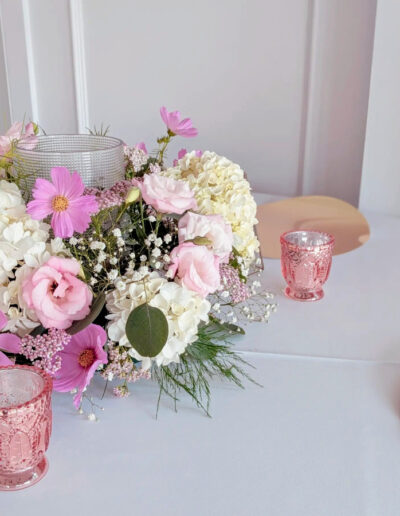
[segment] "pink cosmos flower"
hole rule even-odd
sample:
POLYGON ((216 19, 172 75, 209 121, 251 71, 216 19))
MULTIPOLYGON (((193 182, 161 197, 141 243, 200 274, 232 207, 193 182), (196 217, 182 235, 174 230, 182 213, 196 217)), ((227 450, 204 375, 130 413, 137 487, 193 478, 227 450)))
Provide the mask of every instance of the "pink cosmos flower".
POLYGON ((33 190, 33 194, 34 200, 30 201, 27 206, 27 211, 33 219, 41 220, 52 214, 51 225, 56 237, 67 238, 72 236, 74 232, 83 233, 88 227, 91 220, 90 215, 98 211, 98 205, 95 196, 91 195, 82 195, 84 191, 85 187, 80 176, 77 172, 70 173, 68 169, 64 167, 56 167, 51 169, 52 184, 51 182, 41 178, 36 179, 35 186, 33 190))
MULTIPOLYGON (((0 334, 0 349, 12 353, 21 353, 21 342, 19 337, 15 335, 8 333, 0 334)), ((14 364, 5 354, 0 351, 0 366, 4 366, 14 364)), ((0 310, 0 331, 6 326, 8 320, 5 314, 0 310)))
POLYGON ((190 242, 186 242, 181 244, 173 249, 170 256, 172 263, 169 268, 168 275, 172 278, 176 276, 184 286, 204 297, 211 293, 215 292, 220 286, 219 257, 215 256, 207 247, 190 242))
POLYGON ((148 153, 146 146, 144 142, 141 142, 137 143, 134 147, 135 149, 139 149, 143 151, 145 154, 149 154, 148 153))
POLYGON ((53 384, 54 390, 61 392, 67 392, 77 388, 78 392, 74 398, 74 404, 76 408, 80 407, 83 390, 87 387, 99 365, 107 363, 107 354, 103 348, 107 340, 107 336, 105 330, 101 327, 95 324, 91 324, 83 330, 72 336, 71 340, 59 354, 61 358, 61 368, 57 371, 53 384))
POLYGON ((8 153, 11 149, 13 143, 19 142, 21 146, 26 149, 30 150, 34 148, 37 142, 37 138, 35 134, 35 125, 31 122, 25 126, 25 133, 22 122, 15 122, 8 130, 5 135, 0 136, 0 155, 4 155, 8 153))
POLYGON ((178 180, 154 173, 145 175, 143 181, 136 181, 136 186, 140 188, 143 198, 147 204, 151 205, 157 211, 163 213, 172 213, 181 214, 190 209, 197 210, 197 204, 194 195, 187 182, 178 180))
MULTIPOLYGON (((182 159, 187 153, 187 150, 183 148, 178 153, 178 158, 173 161, 173 165, 174 167, 178 165, 178 160, 182 159)), ((196 150, 195 152, 195 156, 197 157, 201 157, 202 155, 202 151, 200 150, 196 150)))
POLYGON ((211 241, 214 254, 219 257, 221 263, 227 263, 232 252, 233 238, 232 229, 230 224, 226 223, 225 219, 220 214, 212 215, 203 215, 191 212, 187 212, 178 222, 178 230, 179 242, 182 243, 188 240, 192 240, 196 237, 206 237, 211 241))
POLYGON ((198 132, 192 125, 191 119, 187 118, 181 120, 180 112, 178 111, 168 112, 164 105, 160 110, 161 117, 169 130, 176 135, 179 135, 183 137, 193 137, 197 136, 198 132))
POLYGON ((74 320, 81 320, 89 313, 92 300, 92 293, 86 284, 77 278, 81 265, 74 259, 69 259, 52 256, 45 264, 34 270, 32 274, 25 279, 22 285, 22 296, 27 306, 35 312, 41 323, 46 328, 67 329, 74 320))

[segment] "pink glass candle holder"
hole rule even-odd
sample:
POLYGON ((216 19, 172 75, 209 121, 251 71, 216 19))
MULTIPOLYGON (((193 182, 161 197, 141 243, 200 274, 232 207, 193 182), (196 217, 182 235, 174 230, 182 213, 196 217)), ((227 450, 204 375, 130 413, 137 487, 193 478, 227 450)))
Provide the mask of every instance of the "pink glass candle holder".
POLYGON ((31 366, 12 365, 10 366, 0 367, 0 491, 13 491, 28 487, 38 482, 46 473, 48 469, 48 462, 44 454, 48 447, 52 424, 51 396, 52 388, 52 378, 41 370, 31 366))
POLYGON ((298 230, 284 233, 280 238, 282 254, 281 259, 282 273, 288 285, 284 292, 290 298, 301 301, 313 301, 321 299, 324 294, 322 286, 326 281, 329 275, 332 259, 332 251, 334 244, 334 237, 328 233, 313 231, 298 230))

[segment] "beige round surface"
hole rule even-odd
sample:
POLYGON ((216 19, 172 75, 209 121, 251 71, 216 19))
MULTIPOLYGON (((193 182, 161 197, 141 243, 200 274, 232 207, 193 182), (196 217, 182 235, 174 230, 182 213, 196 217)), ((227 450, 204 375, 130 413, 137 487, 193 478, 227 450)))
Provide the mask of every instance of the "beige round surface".
POLYGON ((261 253, 264 258, 280 258, 281 253, 279 236, 286 231, 298 229, 310 229, 328 232, 335 237, 334 255, 345 253, 363 245, 369 239, 370 230, 367 220, 355 207, 346 202, 335 198, 324 196, 303 196, 261 205, 258 207, 257 216, 259 223, 257 227, 258 236, 261 243, 261 253))

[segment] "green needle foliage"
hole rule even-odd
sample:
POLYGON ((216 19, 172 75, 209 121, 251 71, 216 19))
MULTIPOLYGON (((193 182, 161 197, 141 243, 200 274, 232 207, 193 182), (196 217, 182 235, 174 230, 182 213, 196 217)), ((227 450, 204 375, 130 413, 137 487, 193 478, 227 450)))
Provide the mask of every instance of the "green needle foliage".
POLYGON ((245 370, 245 367, 253 367, 236 353, 232 349, 233 344, 229 340, 233 332, 221 325, 212 324, 199 328, 198 340, 188 346, 179 363, 172 363, 167 366, 153 367, 152 376, 159 384, 160 388, 157 407, 158 412, 161 397, 164 393, 174 400, 176 411, 177 394, 182 391, 187 393, 196 404, 200 408, 210 417, 209 407, 211 394, 210 381, 213 377, 219 377, 232 382, 240 388, 244 388, 242 380, 246 379, 259 386, 249 375, 245 370))

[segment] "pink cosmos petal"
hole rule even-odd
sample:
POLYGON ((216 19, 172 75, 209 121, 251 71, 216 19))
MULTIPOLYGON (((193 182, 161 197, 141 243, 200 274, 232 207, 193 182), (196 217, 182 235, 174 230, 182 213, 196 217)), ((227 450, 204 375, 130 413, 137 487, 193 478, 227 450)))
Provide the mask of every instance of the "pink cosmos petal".
POLYGON ((49 181, 45 179, 41 178, 36 178, 35 185, 33 190, 33 194, 36 199, 47 199, 51 196, 57 195, 57 191, 54 185, 49 181))
POLYGON ((52 216, 51 225, 54 232, 55 236, 63 238, 68 238, 73 236, 74 231, 74 227, 70 215, 65 211, 63 212, 54 212, 52 216))
POLYGON ((21 343, 20 338, 16 335, 8 333, 6 334, 0 334, 0 349, 11 353, 20 353, 21 351, 21 343))
POLYGON ((192 137, 198 135, 197 129, 193 128, 191 119, 187 118, 180 120, 180 111, 168 112, 164 106, 160 110, 160 112, 162 119, 170 131, 177 135, 185 137, 192 137))
POLYGON ((48 200, 42 199, 35 200, 29 202, 27 206, 26 212, 35 220, 41 220, 45 218, 52 213, 52 208, 51 204, 48 200))
POLYGON ((0 366, 4 366, 13 365, 13 362, 4 354, 0 352, 0 366))
POLYGON ((51 175, 52 181, 56 189, 58 195, 64 196, 68 197, 70 186, 73 180, 73 174, 70 174, 69 170, 65 167, 55 167, 51 169, 51 175))

